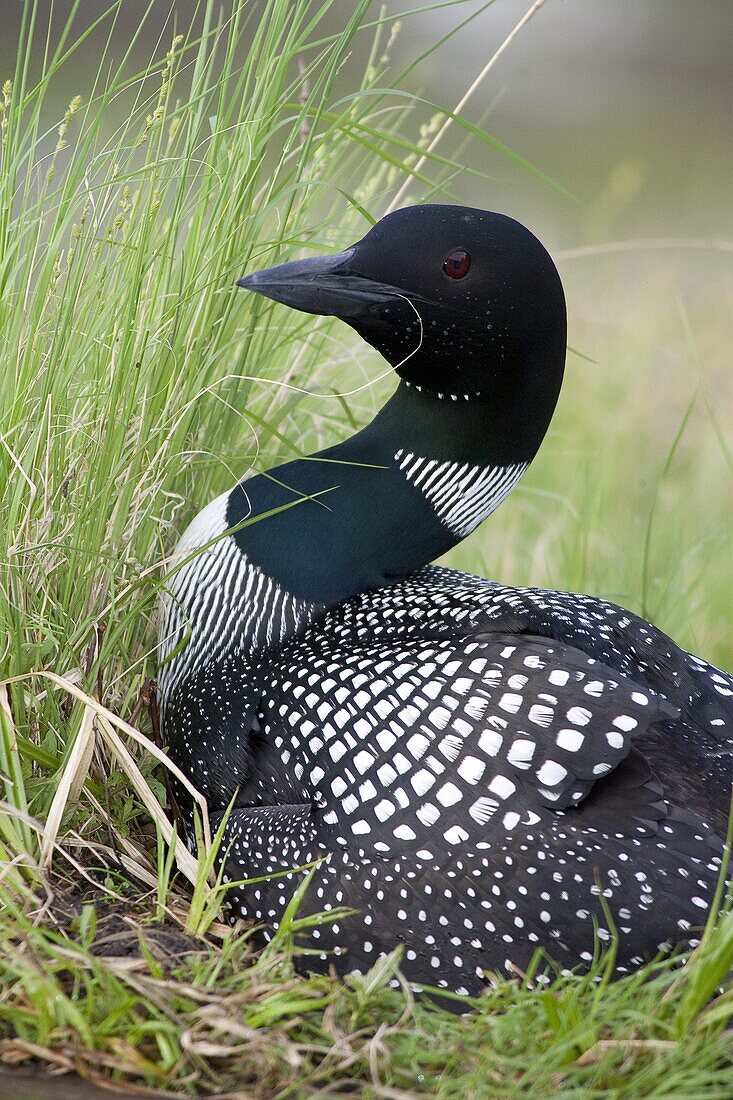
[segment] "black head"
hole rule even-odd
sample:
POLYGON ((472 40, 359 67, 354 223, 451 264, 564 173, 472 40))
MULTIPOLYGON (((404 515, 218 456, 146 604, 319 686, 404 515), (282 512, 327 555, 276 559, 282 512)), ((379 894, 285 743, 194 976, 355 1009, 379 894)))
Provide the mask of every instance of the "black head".
POLYGON ((247 276, 238 284, 305 312, 337 316, 349 324, 391 363, 401 378, 429 393, 471 401, 510 398, 551 416, 561 384, 565 358, 566 322, 563 288, 549 253, 528 229, 505 215, 457 206, 427 205, 404 208, 386 216, 359 242, 339 254, 289 263, 247 276))

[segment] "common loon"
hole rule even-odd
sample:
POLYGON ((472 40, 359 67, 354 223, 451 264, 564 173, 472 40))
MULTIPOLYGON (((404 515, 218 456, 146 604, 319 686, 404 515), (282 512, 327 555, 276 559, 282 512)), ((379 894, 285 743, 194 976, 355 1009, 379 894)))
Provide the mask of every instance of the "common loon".
POLYGON ((173 758, 206 797, 215 827, 232 804, 223 840, 225 882, 258 879, 229 891, 232 913, 256 922, 267 941, 305 873, 312 874, 299 914, 352 910, 309 929, 304 967, 362 972, 401 942, 403 974, 413 985, 475 995, 492 972, 525 970, 538 947, 566 970, 591 965, 597 947, 617 936, 616 971, 628 971, 672 944, 694 944, 710 909, 720 871, 733 777, 733 678, 683 650, 648 622, 602 599, 562 592, 515 588, 429 564, 475 529, 515 487, 545 436, 560 391, 567 345, 563 287, 548 252, 523 225, 501 214, 455 206, 425 205, 398 210, 377 223, 361 241, 336 255, 300 260, 248 275, 239 285, 308 313, 339 316, 384 356, 400 378, 395 393, 370 424, 345 442, 243 481, 204 508, 178 543, 162 609, 160 691, 164 732, 173 758))

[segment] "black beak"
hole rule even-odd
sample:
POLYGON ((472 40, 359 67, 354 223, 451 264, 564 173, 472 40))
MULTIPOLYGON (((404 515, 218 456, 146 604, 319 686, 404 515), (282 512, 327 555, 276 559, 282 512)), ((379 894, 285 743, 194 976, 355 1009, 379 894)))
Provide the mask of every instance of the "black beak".
POLYGON ((338 317, 348 321, 365 312, 369 305, 381 303, 405 295, 398 288, 372 280, 355 272, 351 265, 356 249, 350 248, 343 252, 327 256, 295 261, 253 273, 237 281, 237 285, 307 313, 338 317))

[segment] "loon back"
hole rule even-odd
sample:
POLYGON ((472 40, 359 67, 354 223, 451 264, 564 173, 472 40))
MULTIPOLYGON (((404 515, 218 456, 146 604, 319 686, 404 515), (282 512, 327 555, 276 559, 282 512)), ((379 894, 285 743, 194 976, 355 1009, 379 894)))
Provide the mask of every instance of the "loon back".
POLYGON ((215 824, 234 799, 226 833, 226 879, 276 878, 230 891, 233 912, 260 922, 269 939, 303 874, 296 868, 320 860, 304 902, 304 912, 347 906, 359 914, 312 930, 311 968, 363 969, 402 940, 405 972, 412 982, 476 993, 488 969, 526 967, 537 945, 568 967, 591 962, 596 942, 619 932, 617 967, 625 970, 684 938, 690 944, 714 897, 731 792, 733 736, 733 679, 680 649, 648 623, 613 605, 585 596, 505 587, 428 564, 466 536, 501 503, 527 469, 550 423, 563 377, 566 321, 561 281, 545 249, 526 228, 501 215, 459 207, 426 206, 397 211, 343 253, 287 264, 241 279, 244 287, 304 311, 340 316, 385 356, 400 379, 394 395, 368 426, 343 443, 242 482, 206 507, 178 544, 161 614, 163 728, 173 756, 207 797, 215 824))

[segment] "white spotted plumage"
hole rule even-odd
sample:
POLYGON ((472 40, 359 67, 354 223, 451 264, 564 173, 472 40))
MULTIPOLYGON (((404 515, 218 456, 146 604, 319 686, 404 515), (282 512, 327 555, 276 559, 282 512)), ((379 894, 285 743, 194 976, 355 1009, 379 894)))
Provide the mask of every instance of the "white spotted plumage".
MULTIPOLYGON (((299 866, 317 864, 304 912, 344 905, 358 914, 318 926, 317 961, 361 970, 393 946, 396 928, 408 943, 404 969, 417 987, 426 982, 456 991, 478 992, 485 970, 525 964, 540 944, 569 968, 592 960, 595 929, 602 941, 611 937, 604 915, 610 908, 620 935, 618 970, 630 969, 663 944, 691 934, 713 901, 721 849, 708 821, 666 803, 656 780, 634 748, 658 727, 687 746, 686 719, 663 699, 666 683, 683 683, 693 711, 704 715, 697 766, 713 775, 730 772, 733 730, 728 696, 733 680, 678 649, 654 629, 612 605, 589 597, 504 587, 438 568, 426 568, 411 578, 346 601, 319 617, 261 663, 251 635, 209 655, 200 640, 179 688, 169 677, 163 684, 164 699, 180 696, 190 668, 209 658, 198 691, 216 698, 212 716, 234 709, 245 686, 258 689, 257 736, 275 752, 274 773, 265 763, 244 778, 225 835, 228 879, 279 877, 232 891, 234 911, 265 924, 264 938, 271 936, 300 879, 299 866), (615 776, 614 799, 588 800, 605 776, 615 776)), ((262 646, 284 603, 268 578, 248 576, 243 588, 231 579, 232 590, 262 594, 258 607, 240 609, 239 623, 252 623, 262 646)), ((180 586, 195 626, 200 586, 228 569, 252 570, 231 548, 180 586)), ((194 537, 216 537, 224 514, 213 509, 194 537)), ((208 785, 214 825, 225 808, 208 785)), ((210 774, 203 766, 194 779, 210 785, 210 774)))

